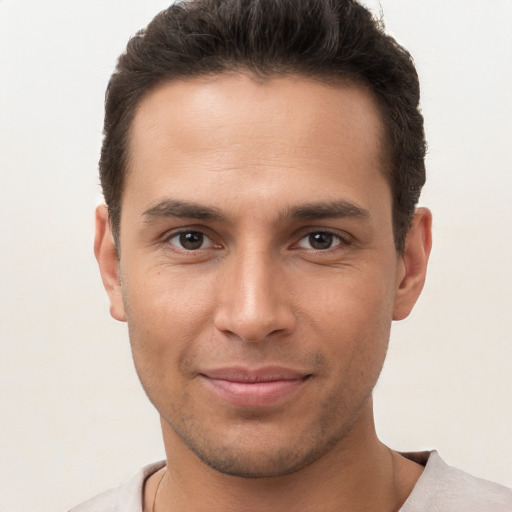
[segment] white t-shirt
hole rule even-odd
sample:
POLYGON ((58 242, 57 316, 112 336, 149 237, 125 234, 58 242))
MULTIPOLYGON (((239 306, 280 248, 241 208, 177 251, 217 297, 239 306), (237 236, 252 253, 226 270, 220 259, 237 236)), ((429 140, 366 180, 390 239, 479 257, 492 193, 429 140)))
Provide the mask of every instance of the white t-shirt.
MULTIPOLYGON (((512 512, 512 490, 495 483, 472 476, 460 470, 447 465, 441 458, 436 451, 402 454, 426 467, 410 495, 399 512, 512 512)), ((142 504, 144 483, 147 478, 165 465, 165 460, 144 467, 127 480, 124 484, 117 488, 111 489, 75 507, 67 512, 143 512, 142 504)))

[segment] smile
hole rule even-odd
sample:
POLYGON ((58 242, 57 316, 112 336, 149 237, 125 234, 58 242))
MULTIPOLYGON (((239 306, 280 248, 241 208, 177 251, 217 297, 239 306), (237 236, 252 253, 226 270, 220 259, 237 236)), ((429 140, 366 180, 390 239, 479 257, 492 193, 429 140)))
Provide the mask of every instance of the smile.
POLYGON ((296 393, 311 375, 306 374, 283 368, 269 367, 256 370, 247 370, 239 368, 230 368, 211 370, 200 375, 210 389, 219 397, 235 405, 243 407, 263 407, 273 405, 296 393))

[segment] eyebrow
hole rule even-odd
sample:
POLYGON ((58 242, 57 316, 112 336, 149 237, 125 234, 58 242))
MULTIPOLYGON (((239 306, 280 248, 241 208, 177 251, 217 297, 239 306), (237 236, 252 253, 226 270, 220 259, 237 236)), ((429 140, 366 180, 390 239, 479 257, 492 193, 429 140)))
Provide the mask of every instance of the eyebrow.
POLYGON ((369 212, 365 209, 347 200, 340 200, 331 202, 317 202, 294 206, 285 211, 281 216, 283 218, 288 218, 300 220, 311 220, 331 218, 364 218, 369 217, 369 212))
MULTIPOLYGON (((364 218, 369 216, 368 211, 352 202, 344 200, 339 201, 307 203, 291 207, 283 211, 278 217, 282 220, 292 219, 295 220, 313 220, 331 218, 364 218)), ((225 216, 220 209, 187 201, 169 199, 165 199, 144 211, 142 215, 145 219, 145 223, 151 223, 159 219, 175 217, 178 218, 191 218, 201 220, 223 220, 225 216)))
POLYGON ((155 220, 172 217, 191 218, 201 220, 219 220, 223 218, 222 211, 216 208, 197 204, 192 202, 168 199, 166 199, 153 206, 143 212, 142 216, 146 218, 146 222, 150 223, 155 220))

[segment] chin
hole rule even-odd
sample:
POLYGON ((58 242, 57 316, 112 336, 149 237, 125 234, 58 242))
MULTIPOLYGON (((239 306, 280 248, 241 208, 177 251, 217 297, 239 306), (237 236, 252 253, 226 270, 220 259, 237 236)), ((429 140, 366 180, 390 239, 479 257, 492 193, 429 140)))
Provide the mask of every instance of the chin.
POLYGON ((181 440, 204 464, 221 473, 228 475, 247 478, 263 478, 283 476, 296 472, 314 463, 330 451, 345 435, 349 427, 338 429, 329 436, 321 428, 305 427, 301 430, 296 428, 276 429, 276 425, 261 424, 246 425, 236 430, 200 432, 188 428, 184 431, 171 427, 181 440))
POLYGON ((211 468, 221 473, 232 476, 247 478, 263 478, 283 476, 291 474, 302 469, 315 461, 321 456, 316 454, 298 452, 291 449, 283 448, 276 451, 266 450, 262 452, 246 451, 242 450, 236 447, 220 450, 193 450, 200 460, 211 468))

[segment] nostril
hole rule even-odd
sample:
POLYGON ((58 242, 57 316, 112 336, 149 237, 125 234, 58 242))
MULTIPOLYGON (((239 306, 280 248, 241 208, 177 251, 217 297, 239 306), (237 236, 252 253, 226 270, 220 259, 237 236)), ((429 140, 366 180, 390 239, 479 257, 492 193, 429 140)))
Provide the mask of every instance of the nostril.
POLYGON ((218 301, 215 312, 215 328, 221 332, 228 333, 248 342, 257 342, 272 337, 276 337, 292 331, 295 327, 295 320, 291 306, 291 296, 285 292, 285 284, 279 263, 270 258, 269 251, 255 250, 253 243, 233 255, 218 281, 218 301))
POLYGON ((263 316, 260 311, 258 315, 250 315, 244 314, 240 311, 231 313, 227 307, 222 310, 217 312, 215 319, 215 326, 219 331, 247 342, 259 342, 287 334, 291 332, 295 329, 295 318, 291 312, 281 308, 274 309, 263 316))

